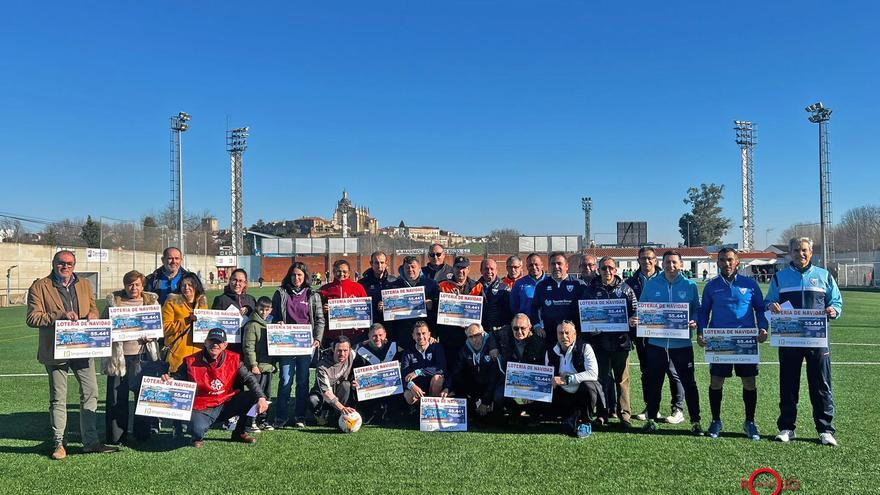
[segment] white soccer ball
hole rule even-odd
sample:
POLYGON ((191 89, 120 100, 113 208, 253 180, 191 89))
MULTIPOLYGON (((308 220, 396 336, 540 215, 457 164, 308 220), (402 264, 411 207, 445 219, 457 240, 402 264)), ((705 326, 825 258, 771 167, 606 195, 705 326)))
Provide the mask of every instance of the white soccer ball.
POLYGON ((358 432, 362 425, 362 419, 360 414, 356 411, 346 415, 340 415, 338 425, 341 430, 346 433, 353 433, 358 432))

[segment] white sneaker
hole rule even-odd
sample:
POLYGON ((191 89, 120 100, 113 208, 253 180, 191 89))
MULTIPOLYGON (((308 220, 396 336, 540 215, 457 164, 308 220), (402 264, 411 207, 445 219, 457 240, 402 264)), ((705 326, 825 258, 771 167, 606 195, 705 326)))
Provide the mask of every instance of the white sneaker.
POLYGON ((786 443, 793 439, 797 437, 794 430, 783 429, 775 436, 775 440, 781 442, 786 443))
POLYGON ((647 418, 647 412, 648 411, 644 410, 642 412, 632 417, 635 419, 641 421, 645 421, 647 418))
POLYGON ((820 441, 822 445, 838 446, 838 442, 832 433, 825 432, 819 434, 820 441))
POLYGON ((673 414, 665 418, 665 421, 670 424, 681 424, 684 420, 684 416, 681 410, 675 409, 677 410, 673 410, 673 414))

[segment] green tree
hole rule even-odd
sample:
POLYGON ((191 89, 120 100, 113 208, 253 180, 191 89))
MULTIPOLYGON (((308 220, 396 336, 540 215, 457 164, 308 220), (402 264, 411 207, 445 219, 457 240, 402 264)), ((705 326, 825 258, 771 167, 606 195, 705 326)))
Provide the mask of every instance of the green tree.
POLYGON ((722 216, 722 208, 718 205, 723 198, 724 185, 708 184, 702 183, 700 188, 692 187, 688 188, 686 198, 682 201, 687 205, 691 205, 691 211, 682 215, 679 220, 679 230, 686 246, 694 246, 717 245, 721 244, 721 239, 731 227, 731 220, 722 216))
POLYGON ((96 248, 100 246, 101 234, 101 228, 99 224, 93 221, 89 214, 85 223, 81 228, 80 236, 86 241, 87 247, 96 248))

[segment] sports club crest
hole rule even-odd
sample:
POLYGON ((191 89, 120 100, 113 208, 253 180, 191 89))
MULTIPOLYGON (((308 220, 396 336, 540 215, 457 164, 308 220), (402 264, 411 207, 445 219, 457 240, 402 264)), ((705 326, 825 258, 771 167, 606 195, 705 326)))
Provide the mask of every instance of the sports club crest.
POLYGON ((574 286, 572 285, 567 285, 566 288, 569 293, 573 292, 574 286))
POLYGON ((685 299, 687 294, 687 292, 685 291, 678 291, 678 295, 680 299, 685 299))
POLYGON ((818 279, 816 278, 810 278, 809 281, 810 285, 815 287, 818 286, 818 279))
POLYGON ((545 305, 549 307, 550 306, 552 305, 552 302, 549 300, 545 300, 545 305))
POLYGON ((745 295, 746 294, 748 289, 746 288, 739 288, 739 292, 743 295, 745 295))
POLYGON ((497 295, 499 289, 497 288, 493 288, 492 290, 492 294, 495 295, 497 295))
POLYGON ((425 357, 427 360, 431 360, 432 358, 432 353, 427 353, 425 356, 425 357))
POLYGON ((488 363, 491 361, 491 356, 487 354, 487 355, 484 356, 484 360, 487 364, 488 363))

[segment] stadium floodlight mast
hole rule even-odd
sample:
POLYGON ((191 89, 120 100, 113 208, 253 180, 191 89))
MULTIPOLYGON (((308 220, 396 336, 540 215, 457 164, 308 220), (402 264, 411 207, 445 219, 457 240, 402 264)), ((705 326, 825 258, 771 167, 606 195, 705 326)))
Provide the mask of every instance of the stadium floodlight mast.
POLYGON ((583 212, 584 210, 584 240, 585 248, 591 247, 591 221, 592 201, 591 197, 581 197, 582 207, 583 212))
POLYGON ((831 232, 832 220, 830 157, 830 142, 827 125, 833 110, 825 107, 820 101, 805 107, 805 111, 811 114, 808 120, 812 123, 819 124, 819 157, 820 201, 820 231, 822 250, 822 266, 827 269, 829 265, 829 257, 833 255, 833 241, 831 232))
POLYGON ((184 218, 182 172, 182 133, 188 129, 191 116, 185 112, 179 112, 178 115, 171 117, 171 156, 172 154, 171 167, 172 171, 171 176, 171 200, 172 208, 176 214, 178 222, 178 246, 183 256, 185 252, 184 225, 184 218))
POLYGON ((756 138, 755 125, 749 121, 735 120, 736 143, 740 146, 741 156, 742 215, 742 243, 741 250, 746 251, 753 251, 755 242, 754 213, 754 170, 753 149, 756 144, 756 138))
POLYGON ((249 133, 249 127, 241 127, 227 131, 227 150, 230 154, 231 174, 231 235, 232 255, 244 255, 243 248, 244 229, 243 222, 243 202, 242 179, 242 156, 247 147, 247 140, 249 133))

